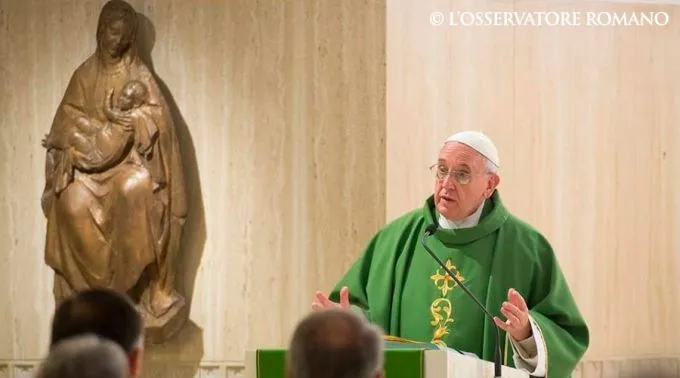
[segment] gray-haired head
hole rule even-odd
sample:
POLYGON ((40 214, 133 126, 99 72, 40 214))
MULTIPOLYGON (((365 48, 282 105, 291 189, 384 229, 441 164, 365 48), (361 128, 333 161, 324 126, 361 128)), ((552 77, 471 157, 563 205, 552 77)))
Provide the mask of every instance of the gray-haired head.
POLYGON ((289 376, 293 378, 369 378, 381 377, 383 372, 383 352, 382 331, 350 310, 332 309, 313 313, 304 318, 297 326, 292 337, 287 358, 287 367, 289 376))
POLYGON ((125 378, 128 374, 128 363, 126 354, 120 346, 112 341, 100 338, 94 335, 89 334, 77 336, 64 340, 53 346, 47 358, 40 367, 35 378, 125 378))

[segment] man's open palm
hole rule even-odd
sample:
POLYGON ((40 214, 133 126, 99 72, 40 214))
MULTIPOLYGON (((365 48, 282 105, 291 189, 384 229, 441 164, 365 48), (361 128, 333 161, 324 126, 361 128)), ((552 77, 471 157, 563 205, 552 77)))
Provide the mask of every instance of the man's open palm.
POLYGON ((501 310, 502 314, 508 318, 504 321, 497 317, 494 317, 494 321, 496 325, 508 333, 517 341, 521 341, 531 336, 532 332, 531 325, 529 319, 529 312, 525 300, 518 291, 514 289, 510 289, 508 292, 508 300, 502 304, 501 310))
POLYGON ((315 312, 323 309, 334 308, 350 308, 349 296, 349 292, 346 286, 341 289, 340 294, 340 302, 336 303, 330 300, 323 292, 317 291, 314 302, 312 304, 312 308, 315 312))

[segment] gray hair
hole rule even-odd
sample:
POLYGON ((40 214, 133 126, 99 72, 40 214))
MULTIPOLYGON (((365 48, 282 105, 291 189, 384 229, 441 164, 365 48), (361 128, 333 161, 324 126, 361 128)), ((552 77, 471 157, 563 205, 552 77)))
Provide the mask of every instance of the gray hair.
POLYGON ((485 166, 487 173, 492 173, 496 174, 498 171, 498 167, 489 159, 482 155, 482 157, 484 160, 485 166))
POLYGON ((35 378, 125 378, 128 374, 128 363, 127 356, 121 347, 112 341, 99 338, 91 333, 63 340, 55 345, 51 350, 47 358, 40 367, 35 378))
POLYGON ((313 313, 302 320, 296 328, 292 338, 287 358, 288 372, 295 378, 373 378, 383 370, 383 346, 381 330, 350 310, 338 309, 330 309, 313 313))

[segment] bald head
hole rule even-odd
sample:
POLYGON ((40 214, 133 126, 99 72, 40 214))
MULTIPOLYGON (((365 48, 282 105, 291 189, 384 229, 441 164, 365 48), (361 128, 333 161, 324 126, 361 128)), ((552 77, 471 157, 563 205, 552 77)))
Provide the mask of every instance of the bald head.
POLYGON ((292 338, 287 360, 289 375, 294 378, 373 378, 382 376, 383 362, 383 352, 382 339, 380 330, 349 310, 331 309, 313 313, 309 315, 298 324, 292 338))
POLYGON ((39 368, 36 378, 127 378, 128 370, 127 357, 122 348, 112 341, 99 338, 94 335, 81 335, 60 342, 53 346, 47 358, 39 368))

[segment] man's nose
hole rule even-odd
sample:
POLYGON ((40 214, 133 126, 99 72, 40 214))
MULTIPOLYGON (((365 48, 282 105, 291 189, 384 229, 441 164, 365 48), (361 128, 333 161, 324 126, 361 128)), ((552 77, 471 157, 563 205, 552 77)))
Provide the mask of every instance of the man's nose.
POLYGON ((448 188, 452 188, 455 186, 454 181, 454 180, 451 174, 449 172, 442 180, 442 186, 448 188))

